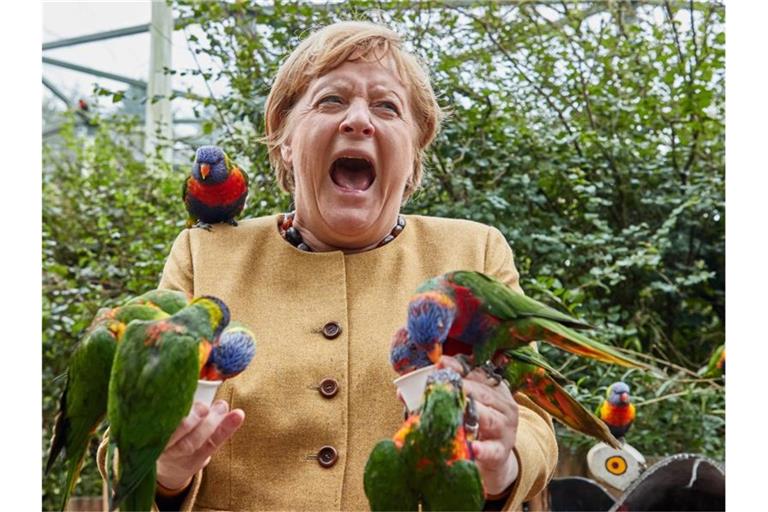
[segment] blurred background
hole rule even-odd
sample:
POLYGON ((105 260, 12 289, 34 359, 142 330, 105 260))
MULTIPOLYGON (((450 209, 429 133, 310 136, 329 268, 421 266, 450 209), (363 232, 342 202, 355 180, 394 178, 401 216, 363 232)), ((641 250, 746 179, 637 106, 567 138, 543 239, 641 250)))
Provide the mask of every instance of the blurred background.
MULTIPOLYGON (((648 458, 689 451, 724 460, 725 390, 723 377, 704 371, 715 349, 725 342, 725 156, 724 5, 715 1, 474 1, 226 2, 176 1, 164 3, 44 3, 42 55, 43 183, 43 445, 46 449, 69 354, 98 308, 155 287, 171 244, 187 219, 180 192, 198 144, 221 144, 253 177, 245 217, 288 211, 291 199, 277 189, 260 137, 263 133, 263 104, 278 65, 308 32, 336 20, 357 19, 383 23, 395 29, 432 72, 433 86, 450 115, 428 156, 424 187, 405 207, 406 212, 477 220, 500 228, 512 246, 525 293, 592 323, 597 339, 632 351, 668 372, 664 381, 639 372, 582 361, 541 348, 574 383, 568 389, 589 408, 597 408, 609 384, 621 379, 630 385, 638 417, 626 439, 648 458)), ((590 439, 558 427, 562 474, 577 473, 590 439)), ((56 470, 43 479, 43 509, 56 508, 65 474, 56 470)), ((102 482, 89 456, 75 495, 99 496, 102 482)))

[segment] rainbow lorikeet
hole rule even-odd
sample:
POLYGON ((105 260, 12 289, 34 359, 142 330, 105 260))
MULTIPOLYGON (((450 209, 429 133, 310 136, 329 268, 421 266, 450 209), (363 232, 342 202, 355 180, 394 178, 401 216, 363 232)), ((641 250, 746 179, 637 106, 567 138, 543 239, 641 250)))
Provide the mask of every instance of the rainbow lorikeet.
POLYGON ((504 355, 508 362, 500 369, 500 373, 508 383, 513 392, 521 392, 563 424, 583 434, 594 437, 617 449, 621 446, 603 422, 571 396, 561 385, 565 378, 547 363, 544 358, 530 346, 525 345, 512 350, 505 351, 504 355))
POLYGON ((403 327, 396 332, 391 341, 390 352, 390 362, 394 370, 400 375, 404 375, 413 371, 434 364, 429 359, 427 351, 421 346, 415 343, 410 337, 407 329, 403 327))
MULTIPOLYGON (((527 344, 517 348, 504 351, 500 368, 495 370, 508 384, 512 392, 521 392, 563 424, 577 431, 601 440, 617 448, 621 445, 612 435, 604 423, 572 397, 560 384, 568 380, 549 364, 544 357, 527 344)), ((408 337, 408 331, 402 327, 393 338, 390 353, 390 361, 395 371, 403 375, 431 364, 425 350, 408 337)))
POLYGON ((109 472, 115 447, 119 450, 119 471, 118 480, 110 502, 110 511, 120 506, 123 510, 150 510, 154 501, 156 474, 156 462, 174 431, 191 408, 199 374, 208 357, 200 349, 200 344, 216 340, 228 323, 230 314, 226 305, 219 298, 204 296, 192 301, 189 305, 168 318, 154 321, 134 321, 129 324, 115 355, 109 382, 108 417, 110 424, 110 438, 107 450, 107 467, 109 472))
POLYGON ((241 323, 232 321, 222 332, 218 339, 213 342, 209 356, 200 373, 200 378, 213 381, 229 379, 237 375, 247 367, 254 356, 256 351, 255 338, 251 330, 241 323))
POLYGON ((631 403, 629 392, 630 388, 626 383, 619 381, 610 385, 606 392, 606 397, 599 407, 597 413, 600 418, 608 427, 615 438, 622 440, 634 421, 636 416, 636 410, 635 405, 631 403))
POLYGON ((698 374, 706 378, 719 378, 725 374, 725 344, 720 344, 713 352, 709 360, 707 365, 699 370, 698 374))
POLYGON ((229 158, 223 150, 216 146, 201 146, 197 151, 191 174, 184 182, 182 196, 189 214, 188 227, 199 227, 208 230, 212 229, 211 224, 225 222, 237 226, 235 217, 242 212, 247 197, 249 181, 247 174, 229 158))
POLYGON ((424 402, 418 412, 410 416, 391 440, 380 441, 373 449, 366 464, 364 475, 364 488, 372 510, 418 510, 420 503, 423 510, 481 510, 484 504, 484 490, 478 469, 473 460, 473 454, 465 432, 463 420, 467 403, 462 387, 461 377, 451 369, 436 370, 429 376, 424 393, 424 402))
POLYGON ((59 454, 63 453, 67 469, 67 475, 62 498, 61 510, 64 510, 77 479, 91 438, 106 415, 108 387, 114 354, 128 323, 133 320, 156 320, 170 316, 156 307, 143 305, 131 305, 121 307, 100 309, 72 354, 66 374, 66 383, 59 401, 59 409, 56 417, 46 469, 46 474, 50 471, 59 454))
POLYGON ((614 348, 591 339, 575 330, 590 328, 589 325, 514 291, 496 279, 478 272, 457 271, 435 277, 423 283, 409 303, 407 325, 409 335, 417 343, 424 346, 432 362, 437 362, 441 355, 473 354, 477 365, 486 365, 499 350, 515 348, 536 340, 544 341, 571 353, 629 367, 647 368, 647 366, 624 355, 614 348))

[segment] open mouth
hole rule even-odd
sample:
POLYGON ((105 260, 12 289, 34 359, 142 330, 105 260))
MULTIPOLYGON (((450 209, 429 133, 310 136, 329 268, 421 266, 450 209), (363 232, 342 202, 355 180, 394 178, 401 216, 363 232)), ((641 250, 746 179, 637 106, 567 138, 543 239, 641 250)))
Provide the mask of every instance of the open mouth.
POLYGON ((357 191, 365 191, 372 185, 375 180, 375 171, 371 162, 364 158, 350 157, 342 157, 335 160, 332 165, 330 174, 333 182, 338 186, 345 189, 357 191))

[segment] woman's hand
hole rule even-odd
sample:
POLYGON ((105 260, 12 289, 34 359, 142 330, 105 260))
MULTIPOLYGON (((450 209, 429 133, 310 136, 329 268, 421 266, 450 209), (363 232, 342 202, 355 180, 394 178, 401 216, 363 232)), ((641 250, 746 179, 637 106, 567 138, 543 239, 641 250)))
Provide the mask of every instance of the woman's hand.
POLYGON ((475 461, 481 475, 487 495, 491 497, 500 495, 516 480, 519 470, 516 456, 512 450, 515 445, 518 422, 518 407, 507 385, 501 384, 497 385, 493 379, 489 378, 483 370, 476 368, 465 376, 461 365, 454 357, 442 356, 439 366, 453 369, 463 377, 464 392, 474 398, 479 419, 479 428, 478 439, 472 442, 472 447, 476 457, 475 461))
POLYGON ((244 421, 245 413, 240 408, 229 412, 229 404, 223 400, 217 400, 209 407, 196 402, 188 416, 183 420, 171 437, 165 449, 157 461, 157 482, 168 491, 183 491, 189 484, 195 474, 209 463, 212 455, 218 448, 237 431, 244 421))

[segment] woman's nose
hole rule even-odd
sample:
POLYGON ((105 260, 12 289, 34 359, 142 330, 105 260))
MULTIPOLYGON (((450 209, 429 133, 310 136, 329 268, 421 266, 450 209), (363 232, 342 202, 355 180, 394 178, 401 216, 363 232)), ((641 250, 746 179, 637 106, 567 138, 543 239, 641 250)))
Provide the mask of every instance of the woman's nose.
POLYGON ((370 115, 367 104, 360 102, 354 102, 350 106, 344 119, 339 126, 340 133, 347 135, 353 135, 366 137, 370 137, 375 133, 375 129, 371 121, 370 115))

